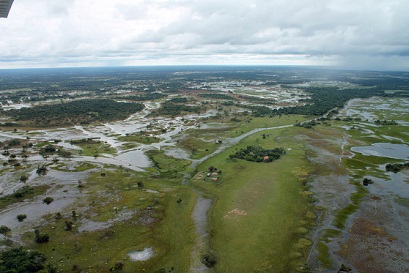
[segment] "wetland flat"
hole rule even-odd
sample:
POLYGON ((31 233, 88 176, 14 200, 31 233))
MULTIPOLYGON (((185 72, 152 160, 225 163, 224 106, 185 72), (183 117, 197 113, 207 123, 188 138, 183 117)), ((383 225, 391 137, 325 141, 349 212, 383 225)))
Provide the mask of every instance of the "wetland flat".
MULTIPOLYGON (((402 260, 409 259, 408 170, 404 168, 398 173, 386 172, 386 164, 400 164, 408 160, 409 120, 405 77, 396 77, 396 92, 387 92, 367 83, 374 79, 363 73, 357 75, 341 71, 329 73, 326 81, 314 71, 294 69, 286 73, 277 68, 247 69, 233 76, 222 69, 204 73, 190 73, 177 71, 137 73, 130 68, 129 74, 117 75, 118 84, 107 87, 84 77, 85 85, 77 100, 102 97, 110 100, 111 107, 123 107, 122 102, 139 104, 139 110, 123 118, 111 120, 97 109, 80 116, 70 113, 58 113, 41 117, 43 107, 70 101, 71 87, 62 83, 57 90, 46 89, 52 76, 44 74, 44 91, 33 97, 30 88, 15 94, 8 89, 0 95, 5 102, 1 113, 0 226, 8 227, 0 237, 0 248, 5 251, 19 246, 40 251, 46 258, 44 265, 56 266, 58 272, 108 272, 121 268, 122 272, 336 272, 343 264, 354 272, 408 272, 409 268, 402 260), (286 151, 282 156, 262 154, 276 148, 286 151), (20 105, 28 105, 34 118, 29 120, 20 105), (48 242, 38 242, 38 235, 49 235, 48 242), (45 119, 52 121, 53 127, 43 128, 45 119), (361 182, 368 178, 372 183, 366 186, 361 182), (343 77, 343 81, 334 80, 330 77, 343 77), (243 150, 251 153, 237 157, 243 150)), ((74 83, 79 75, 56 74, 74 83)), ((31 85, 22 78, 22 86, 31 85)), ((106 101, 97 101, 102 108, 106 101)))

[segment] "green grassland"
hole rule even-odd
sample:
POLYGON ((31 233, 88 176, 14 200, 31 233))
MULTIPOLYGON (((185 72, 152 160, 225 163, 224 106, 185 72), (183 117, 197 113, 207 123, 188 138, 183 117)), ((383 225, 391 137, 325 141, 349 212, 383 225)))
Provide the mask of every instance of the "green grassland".
POLYGON ((178 145, 186 151, 190 153, 190 158, 195 159, 199 159, 214 152, 219 146, 216 142, 211 140, 205 141, 204 140, 199 138, 199 134, 198 130, 195 130, 195 132, 190 132, 191 134, 192 135, 197 137, 188 137, 181 139, 178 141, 178 145))
POLYGON ((106 144, 102 142, 91 142, 93 143, 88 143, 74 144, 82 148, 81 153, 81 155, 86 156, 97 156, 101 154, 114 154, 117 152, 115 148, 113 148, 108 144, 106 144))
MULTIPOLYGON (((185 172, 189 166, 191 162, 188 160, 184 160, 178 159, 171 157, 165 155, 163 151, 155 150, 150 151, 146 152, 147 156, 152 160, 154 164, 154 168, 148 169, 154 172, 158 172, 162 178, 182 178, 185 172)), ((176 181, 179 182, 181 181, 176 181)))
POLYGON ((126 142, 134 142, 144 144, 148 144, 160 142, 160 138, 151 136, 147 136, 142 134, 131 134, 133 135, 122 136, 118 137, 118 140, 126 142))
POLYGON ((302 145, 293 139, 299 128, 292 127, 285 129, 274 130, 262 132, 270 135, 265 139, 261 139, 261 132, 245 139, 238 145, 206 161, 199 167, 199 171, 205 171, 210 165, 222 170, 222 176, 218 183, 200 180, 193 180, 194 185, 204 191, 215 200, 209 216, 210 220, 210 247, 216 254, 218 261, 213 272, 287 272, 303 266, 306 253, 311 243, 305 236, 315 216, 311 209, 308 195, 304 194, 303 182, 308 174, 310 167, 304 155, 305 151, 302 145), (228 160, 228 155, 240 148, 249 145, 260 145, 264 148, 282 147, 288 149, 288 153, 272 163, 257 163, 240 160, 228 160))
MULTIPOLYGON (((190 129, 185 132, 186 136, 178 141, 178 145, 189 153, 192 159, 199 159, 214 152, 219 146, 215 141, 218 140, 222 140, 229 138, 237 137, 252 130, 259 128, 267 128, 287 125, 291 125, 306 119, 305 117, 296 115, 285 115, 283 116, 277 116, 269 118, 258 118, 246 116, 240 117, 243 120, 239 122, 231 122, 229 117, 214 119, 206 119, 206 123, 210 123, 217 122, 219 126, 212 128, 206 128, 190 129)), ((262 137, 262 133, 258 135, 261 140, 262 137)))

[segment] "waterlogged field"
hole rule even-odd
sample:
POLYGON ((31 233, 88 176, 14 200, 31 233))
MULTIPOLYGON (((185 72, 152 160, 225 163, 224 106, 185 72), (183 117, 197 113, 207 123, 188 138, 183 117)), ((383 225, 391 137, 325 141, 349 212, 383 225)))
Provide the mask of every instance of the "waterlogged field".
POLYGON ((333 159, 331 165, 333 169, 339 159, 337 170, 330 171, 332 180, 330 184, 319 176, 315 177, 312 183, 321 210, 320 223, 321 228, 315 233, 316 243, 312 250, 312 257, 316 257, 314 268, 337 268, 342 264, 346 264, 358 272, 405 272, 409 270, 408 264, 401 259, 408 256, 408 238, 409 218, 405 201, 409 197, 407 187, 409 173, 405 170, 399 173, 386 172, 385 168, 386 164, 397 163, 403 163, 409 159, 408 147, 409 137, 407 133, 409 117, 407 113, 407 100, 371 98, 367 100, 354 100, 337 116, 342 120, 334 121, 330 130, 339 134, 327 135, 328 128, 318 127, 314 129, 320 133, 315 136, 321 136, 322 141, 329 141, 342 150, 325 148, 326 153, 317 151, 324 146, 313 144, 318 139, 310 140, 312 150, 317 153, 311 157, 323 162, 319 155, 326 154, 333 159), (380 125, 377 120, 397 121, 394 123, 380 125), (362 185, 365 178, 373 181, 368 185, 362 185))
MULTIPOLYGON (((170 80, 175 74, 178 81, 156 80, 156 75, 146 74, 146 79, 126 80, 119 85, 93 87, 81 95, 92 97, 98 94, 127 103, 140 102, 140 110, 125 118, 101 120, 99 112, 85 112, 80 125, 71 126, 71 116, 54 109, 63 119, 65 127, 54 120, 52 128, 38 128, 28 119, 23 123, 2 111, 0 187, 0 249, 22 246, 26 249, 38 250, 46 256, 44 272, 146 272, 160 273, 177 272, 323 272, 327 273, 349 268, 354 272, 409 272, 407 260, 409 256, 408 169, 402 164, 409 159, 408 148, 409 104, 406 98, 373 97, 366 91, 374 87, 355 81, 321 80, 322 76, 313 77, 305 70, 279 76, 264 71, 259 74, 246 74, 248 79, 225 79, 219 72, 209 75, 184 72, 167 74, 170 80), (309 108, 297 108, 312 101, 322 107, 323 119, 312 116, 309 108), (355 91, 364 99, 353 99, 343 108, 338 108, 339 93, 344 92, 349 99, 355 91), (286 153, 271 162, 277 154, 266 156, 259 153, 261 149, 281 148, 286 153), (304 115, 287 114, 287 106, 303 110, 304 115), (330 97, 316 99, 314 92, 325 93, 330 97), (99 122, 87 124, 91 119, 99 122)), ((23 89, 20 97, 11 92, 1 93, 5 100, 3 109, 16 108, 25 100, 28 107, 36 105, 28 96, 30 90, 23 89)), ((34 99, 60 104, 64 99, 56 99, 59 95, 69 96, 62 91, 43 93, 34 99)))
POLYGON ((123 272, 139 272, 156 268, 176 268, 181 272, 189 272, 190 255, 194 242, 194 225, 191 217, 180 217, 180 215, 191 215, 195 199, 195 193, 186 187, 169 184, 160 184, 146 175, 122 169, 122 170, 106 170, 104 177, 99 173, 95 173, 86 180, 81 188, 81 198, 73 205, 62 210, 59 217, 56 213, 46 215, 41 226, 41 232, 47 233, 51 238, 50 242, 43 244, 35 243, 33 231, 24 233, 22 239, 31 248, 38 249, 48 257, 49 262, 57 264, 60 272, 84 271, 91 272, 107 272, 117 264, 121 263, 125 264, 123 272), (136 251, 142 251, 146 248, 152 248, 152 255, 145 260, 130 261, 129 254, 136 251), (182 203, 177 203, 177 199, 183 199, 182 203))

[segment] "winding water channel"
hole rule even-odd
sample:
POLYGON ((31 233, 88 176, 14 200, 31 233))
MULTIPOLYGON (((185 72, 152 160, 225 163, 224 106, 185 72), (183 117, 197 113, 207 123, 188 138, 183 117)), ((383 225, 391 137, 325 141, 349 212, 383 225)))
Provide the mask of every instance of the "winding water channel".
MULTIPOLYGON (((71 128, 61 128, 50 130, 40 130, 28 132, 0 132, 0 139, 11 139, 15 138, 24 139, 28 137, 35 141, 46 141, 61 140, 57 145, 69 149, 77 150, 81 148, 71 144, 71 140, 87 138, 95 138, 117 149, 117 155, 102 154, 97 157, 87 156, 76 156, 63 160, 67 162, 88 162, 97 164, 118 166, 140 172, 145 172, 144 168, 151 166, 151 162, 145 154, 147 150, 166 148, 166 154, 177 158, 191 161, 191 167, 194 171, 198 166, 210 158, 224 151, 250 135, 266 130, 286 128, 293 125, 254 129, 237 137, 224 140, 216 151, 200 159, 192 160, 184 150, 175 147, 176 143, 174 137, 186 130, 196 128, 196 122, 192 125, 186 125, 185 120, 195 120, 216 115, 217 111, 211 110, 201 115, 191 115, 174 119, 164 118, 148 119, 149 112, 159 106, 153 103, 147 103, 144 112, 136 114, 121 122, 108 123, 100 126, 75 126, 71 128), (149 124, 155 124, 168 130, 157 136, 161 142, 149 144, 144 144, 132 149, 121 149, 126 142, 118 140, 117 136, 131 134, 147 128, 149 124)), ((200 262, 201 252, 207 245, 207 238, 208 212, 212 204, 212 200, 204 197, 198 189, 191 187, 198 195, 192 215, 196 228, 198 238, 192 254, 192 265, 191 272, 206 272, 209 270, 200 262)), ((73 192, 72 195, 59 198, 44 210, 32 211, 32 203, 42 203, 38 198, 19 206, 15 206, 1 213, 2 220, 14 218, 17 212, 31 215, 38 219, 48 213, 55 212, 75 202, 77 198, 73 192)), ((27 157, 26 162, 34 164, 41 164, 48 162, 42 156, 37 155, 27 157)), ((49 179, 65 181, 66 179, 57 176, 64 174, 54 170, 49 179)), ((3 183, 0 188, 3 193, 13 192, 15 188, 3 183)), ((182 183, 189 185, 191 179, 190 174, 186 173, 183 179, 182 183)), ((7 160, 6 156, 0 156, 3 160, 7 160)), ((74 183, 83 175, 77 176, 74 183)), ((28 226, 28 220, 24 226, 28 226)), ((28 181, 35 181, 35 178, 28 181)))

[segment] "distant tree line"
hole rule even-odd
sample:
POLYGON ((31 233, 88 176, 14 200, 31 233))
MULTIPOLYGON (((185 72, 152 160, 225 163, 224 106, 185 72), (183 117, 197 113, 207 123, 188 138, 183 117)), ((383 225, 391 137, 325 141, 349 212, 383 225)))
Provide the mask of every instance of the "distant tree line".
POLYGON ((176 103, 171 102, 173 101, 167 101, 162 104, 162 106, 155 113, 155 114, 162 115, 169 115, 173 116, 178 115, 183 112, 189 112, 200 113, 201 108, 196 106, 189 106, 183 105, 176 103))
POLYGON ((337 87, 306 87, 308 88, 303 88, 305 92, 310 93, 311 99, 303 100, 308 104, 301 106, 287 107, 278 109, 274 109, 264 106, 242 106, 251 110, 254 116, 258 117, 261 116, 270 116, 286 114, 311 115, 316 116, 323 115, 330 111, 331 109, 344 107, 345 103, 354 98, 368 98, 374 96, 383 96, 386 94, 382 91, 371 89, 340 89, 337 87))
POLYGON ((169 100, 170 102, 175 103, 186 103, 188 102, 187 98, 173 98, 169 100))
POLYGON ((215 99, 231 100, 235 100, 237 99, 233 97, 225 94, 217 93, 202 93, 198 94, 199 97, 215 99))
POLYGON ((151 92, 153 93, 148 93, 137 95, 130 96, 126 96, 116 97, 118 99, 123 99, 135 101, 150 101, 167 97, 168 95, 162 93, 156 92, 151 92))
POLYGON ((143 109, 145 105, 138 103, 130 103, 118 102, 108 99, 84 99, 66 103, 38 106, 30 108, 24 108, 16 110, 10 110, 3 113, 11 117, 18 121, 23 121, 27 124, 38 127, 54 125, 63 125, 86 124, 93 122, 100 122, 124 119, 130 115, 143 109))

